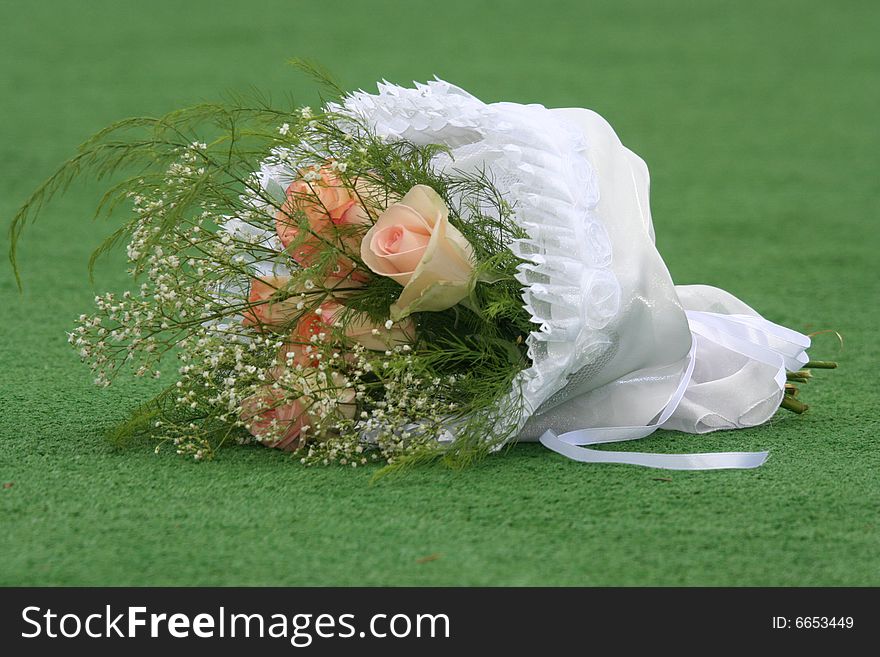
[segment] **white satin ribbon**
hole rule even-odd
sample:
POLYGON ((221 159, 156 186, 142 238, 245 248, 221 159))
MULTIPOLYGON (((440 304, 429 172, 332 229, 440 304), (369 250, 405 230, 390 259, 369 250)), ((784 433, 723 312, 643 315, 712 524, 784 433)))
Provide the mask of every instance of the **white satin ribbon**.
POLYGON ((589 463, 607 463, 636 465, 661 469, 674 470, 746 469, 760 467, 765 461, 769 452, 724 452, 681 454, 665 454, 636 452, 602 451, 575 446, 578 444, 597 444, 596 441, 588 442, 580 442, 578 436, 572 436, 588 429, 566 433, 559 436, 549 430, 540 438, 540 442, 550 449, 575 461, 589 463), (578 441, 575 445, 561 439, 578 441))
POLYGON ((792 330, 759 317, 733 314, 727 315, 698 311, 686 311, 691 332, 714 342, 726 348, 758 361, 778 368, 775 379, 781 391, 786 381, 786 370, 796 371, 809 361, 806 351, 811 342, 809 337, 792 330))
MULTIPOLYGON (((769 452, 728 452, 681 454, 664 454, 633 452, 617 452, 588 449, 581 446, 641 439, 651 434, 670 418, 684 397, 694 371, 696 340, 687 356, 687 365, 677 388, 655 420, 645 426, 587 428, 558 434, 549 429, 540 438, 540 442, 550 449, 578 462, 629 464, 671 470, 745 469, 758 467, 765 462, 769 452)), ((756 360, 779 368, 774 378, 781 391, 785 385, 787 369, 797 370, 808 361, 805 349, 811 344, 808 337, 759 317, 744 315, 728 315, 698 311, 686 311, 691 332, 731 350, 756 360)))

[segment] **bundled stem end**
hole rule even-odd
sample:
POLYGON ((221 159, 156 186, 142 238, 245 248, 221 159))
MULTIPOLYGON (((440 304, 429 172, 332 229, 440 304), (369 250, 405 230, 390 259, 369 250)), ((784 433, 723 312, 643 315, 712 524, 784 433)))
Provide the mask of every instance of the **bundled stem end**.
POLYGON ((809 409, 808 405, 796 399, 793 395, 785 394, 780 405, 781 407, 798 414, 801 414, 805 412, 809 409))
POLYGON ((788 371, 786 374, 786 383, 784 387, 784 396, 779 406, 800 415, 808 410, 809 406, 798 399, 799 389, 796 384, 806 384, 814 377, 810 369, 836 369, 838 365, 835 361, 809 361, 804 366, 804 368, 796 372, 788 371))

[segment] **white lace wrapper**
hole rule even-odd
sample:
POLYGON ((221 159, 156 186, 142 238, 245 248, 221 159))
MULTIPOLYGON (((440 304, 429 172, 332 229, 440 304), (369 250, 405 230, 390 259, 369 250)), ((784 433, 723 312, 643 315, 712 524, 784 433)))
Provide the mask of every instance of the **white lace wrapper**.
POLYGON ((513 252, 527 261, 521 266, 518 278, 525 285, 524 304, 538 328, 528 338, 529 357, 534 365, 523 373, 519 385, 526 402, 527 417, 565 387, 570 377, 588 365, 594 369, 587 378, 592 380, 614 356, 620 342, 614 322, 621 314, 621 286, 612 268, 612 241, 595 211, 600 195, 584 134, 571 122, 559 119, 543 106, 506 103, 487 105, 458 88, 439 80, 408 89, 386 84, 380 85, 378 96, 359 92, 346 99, 343 110, 362 118, 378 135, 391 139, 403 138, 418 144, 444 144, 452 154, 438 156, 435 161, 438 171, 474 173, 489 171, 498 190, 515 208, 516 218, 530 237, 510 243, 513 252))
POLYGON ((722 290, 703 286, 675 287, 655 244, 649 204, 649 176, 644 161, 624 147, 609 124, 593 111, 504 103, 486 104, 451 84, 438 80, 411 89, 382 83, 377 95, 358 91, 333 109, 357 116, 381 137, 448 146, 451 154, 438 156, 434 162, 439 172, 490 172, 497 188, 514 207, 515 217, 529 237, 511 242, 510 249, 524 260, 517 276, 524 286, 523 301, 537 328, 527 339, 531 367, 522 372, 511 395, 525 399, 525 413, 517 432, 520 440, 537 440, 577 460, 628 462, 672 468, 754 467, 764 461, 761 455, 683 455, 686 459, 610 459, 580 445, 640 438, 661 426, 695 433, 757 425, 767 420, 780 405, 786 364, 804 363, 808 339, 764 320, 753 310, 722 290))

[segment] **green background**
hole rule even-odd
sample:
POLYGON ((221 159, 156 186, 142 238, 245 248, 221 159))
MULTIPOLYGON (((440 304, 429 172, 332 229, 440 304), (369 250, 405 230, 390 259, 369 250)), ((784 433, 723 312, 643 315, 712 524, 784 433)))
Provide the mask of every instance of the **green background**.
POLYGON ((89 134, 117 118, 162 112, 252 86, 313 101, 309 83, 284 64, 290 56, 310 56, 334 71, 346 87, 370 89, 383 77, 402 84, 439 75, 484 99, 591 107, 608 118, 626 144, 645 158, 651 169, 657 242, 677 282, 719 284, 775 320, 805 332, 836 328, 845 338, 843 351, 830 333, 817 338, 812 357, 837 358, 843 367, 806 387, 812 411, 799 417, 783 412, 764 428, 699 436, 662 433, 628 448, 671 452, 770 449, 770 461, 758 470, 677 474, 633 467, 578 465, 531 444, 462 472, 431 468, 369 486, 370 470, 305 469, 278 452, 256 447, 226 450, 213 462, 198 464, 142 447, 116 450, 101 434, 157 386, 134 381, 98 391, 65 340, 76 316, 91 310, 94 291, 123 288, 126 281, 119 253, 100 266, 94 287, 85 270, 88 253, 112 227, 90 220, 100 187, 78 184, 26 232, 21 250, 25 291, 17 294, 9 268, 0 267, 0 585, 880 585, 880 452, 877 447, 878 196, 880 13, 876 2, 652 2, 592 1, 262 2, 103 1, 0 3, 0 215, 7 221, 29 192, 89 134))

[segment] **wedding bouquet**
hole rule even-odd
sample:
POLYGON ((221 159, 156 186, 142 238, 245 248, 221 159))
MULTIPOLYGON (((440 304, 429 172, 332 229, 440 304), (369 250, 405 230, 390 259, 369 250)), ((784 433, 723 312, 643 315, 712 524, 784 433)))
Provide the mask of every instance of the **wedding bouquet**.
POLYGON ((12 226, 12 260, 21 229, 46 200, 86 169, 105 177, 126 169, 134 174, 113 184, 101 204, 108 211, 124 205, 131 217, 103 243, 91 260, 124 240, 136 289, 96 297, 96 313, 82 316, 68 339, 104 387, 122 370, 157 378, 174 368, 172 384, 115 430, 118 437, 146 434, 194 459, 209 459, 222 444, 255 442, 293 452, 304 464, 362 465, 376 460, 397 466, 433 458, 464 465, 515 440, 536 440, 577 460, 632 463, 671 468, 754 467, 766 454, 655 455, 588 450, 583 445, 644 437, 660 426, 696 433, 763 423, 781 406, 803 411, 789 378, 806 379, 808 337, 769 322, 726 292, 704 286, 674 287, 654 244, 647 195, 647 169, 639 158, 622 146, 607 122, 588 110, 550 110, 538 105, 486 104, 446 82, 437 80, 409 89, 381 83, 378 95, 338 92, 319 110, 242 100, 120 122, 96 134, 23 206, 12 226))

